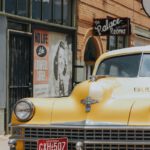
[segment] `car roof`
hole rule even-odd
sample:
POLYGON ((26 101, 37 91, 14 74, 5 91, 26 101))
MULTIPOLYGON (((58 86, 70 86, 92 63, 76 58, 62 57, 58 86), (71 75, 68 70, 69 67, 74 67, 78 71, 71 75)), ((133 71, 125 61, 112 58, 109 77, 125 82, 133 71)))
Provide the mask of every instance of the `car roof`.
POLYGON ((117 55, 115 56, 122 55, 130 54, 141 53, 150 53, 150 45, 148 45, 146 46, 132 47, 119 49, 110 51, 103 54, 103 57, 108 57, 113 56, 117 55))
POLYGON ((94 75, 96 72, 96 70, 98 66, 99 62, 100 62, 105 59, 112 57, 126 55, 130 54, 145 53, 150 53, 150 45, 145 46, 133 47, 132 47, 120 49, 110 51, 103 54, 97 59, 93 73, 94 75))

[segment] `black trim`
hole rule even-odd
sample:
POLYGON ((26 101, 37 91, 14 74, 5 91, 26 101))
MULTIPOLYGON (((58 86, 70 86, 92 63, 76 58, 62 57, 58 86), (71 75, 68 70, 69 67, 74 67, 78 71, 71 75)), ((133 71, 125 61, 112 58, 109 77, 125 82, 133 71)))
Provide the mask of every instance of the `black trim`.
POLYGON ((84 66, 76 65, 73 66, 76 68, 84 68, 84 66))

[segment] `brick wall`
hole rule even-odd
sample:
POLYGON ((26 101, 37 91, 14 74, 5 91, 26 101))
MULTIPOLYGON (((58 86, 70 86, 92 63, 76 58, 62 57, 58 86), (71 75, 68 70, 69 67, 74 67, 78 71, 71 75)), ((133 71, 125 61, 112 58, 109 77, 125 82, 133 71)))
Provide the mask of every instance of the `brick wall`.
MULTIPOLYGON (((81 62, 83 61, 84 51, 86 42, 88 37, 91 36, 88 31, 89 31, 90 28, 92 28, 93 19, 96 18, 106 18, 107 16, 114 17, 128 17, 131 19, 132 31, 132 35, 133 33, 134 27, 137 26, 142 28, 148 30, 150 29, 150 20, 146 15, 142 8, 142 5, 140 1, 138 0, 78 0, 77 9, 77 20, 78 18, 77 25, 78 23, 77 30, 77 50, 77 60, 81 62)), ((106 50, 106 43, 107 45, 106 37, 100 37, 100 39, 102 43, 102 47, 105 52, 106 50)))

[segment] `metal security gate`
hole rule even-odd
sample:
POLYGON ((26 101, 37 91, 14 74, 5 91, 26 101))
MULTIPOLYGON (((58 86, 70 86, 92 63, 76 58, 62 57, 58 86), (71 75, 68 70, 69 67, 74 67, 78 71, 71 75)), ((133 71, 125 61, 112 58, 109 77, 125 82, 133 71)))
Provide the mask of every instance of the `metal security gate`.
POLYGON ((11 114, 13 107, 17 100, 21 99, 22 98, 32 96, 32 59, 31 40, 31 35, 20 33, 13 32, 9 32, 9 84, 8 91, 9 95, 8 99, 8 111, 9 115, 8 120, 10 121, 11 114))

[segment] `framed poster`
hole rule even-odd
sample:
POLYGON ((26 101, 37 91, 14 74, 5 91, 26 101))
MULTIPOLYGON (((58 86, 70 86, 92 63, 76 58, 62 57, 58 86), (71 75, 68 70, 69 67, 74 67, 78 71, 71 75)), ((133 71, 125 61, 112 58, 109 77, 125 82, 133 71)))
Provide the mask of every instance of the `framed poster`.
POLYGON ((48 97, 48 85, 49 73, 48 71, 49 67, 49 63, 48 59, 49 55, 49 33, 46 31, 39 30, 35 30, 34 33, 34 66, 33 71, 34 69, 33 75, 34 73, 33 82, 33 89, 34 87, 33 93, 34 97, 48 97))

